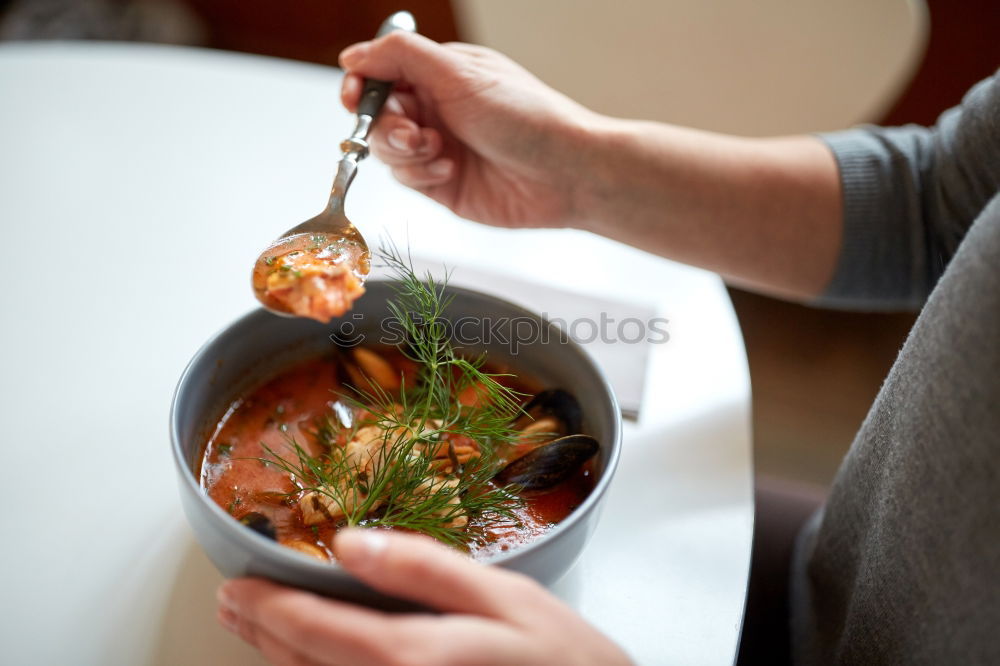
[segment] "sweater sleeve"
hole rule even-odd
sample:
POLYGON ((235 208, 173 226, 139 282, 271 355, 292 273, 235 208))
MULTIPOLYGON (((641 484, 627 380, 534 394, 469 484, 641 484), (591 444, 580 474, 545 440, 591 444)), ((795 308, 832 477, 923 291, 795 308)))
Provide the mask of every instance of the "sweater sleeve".
POLYGON ((894 128, 867 127, 820 135, 833 152, 839 167, 844 208, 842 247, 833 278, 816 303, 824 306, 881 309, 910 309, 920 307, 936 283, 971 224, 993 195, 1000 191, 1000 72, 971 89, 960 105, 944 113, 933 128, 910 126, 894 128))

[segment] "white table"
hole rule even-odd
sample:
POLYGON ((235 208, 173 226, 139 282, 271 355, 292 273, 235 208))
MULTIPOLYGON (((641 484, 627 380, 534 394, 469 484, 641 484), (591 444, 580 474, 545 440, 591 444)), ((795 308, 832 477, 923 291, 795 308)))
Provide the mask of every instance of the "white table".
MULTIPOLYGON (((207 337, 254 305, 248 284, 249 261, 278 231, 321 210, 330 183, 337 145, 352 124, 338 102, 338 70, 220 52, 130 45, 39 44, 0 46, 0 215, 3 243, 0 407, 4 429, 0 483, 5 497, 0 558, 0 662, 14 664, 254 664, 260 657, 215 625, 213 594, 219 578, 196 544, 181 515, 167 438, 167 407, 182 366, 207 337)), ((652 351, 643 421, 626 425, 624 455, 601 525, 581 560, 555 590, 645 664, 730 664, 734 657, 743 610, 753 521, 749 378, 738 324, 719 278, 575 231, 506 231, 471 224, 396 184, 383 166, 370 159, 362 167, 347 212, 373 237, 380 227, 418 254, 502 272, 531 268, 539 279, 556 286, 613 297, 621 292, 654 304, 670 319, 671 340, 652 351)))

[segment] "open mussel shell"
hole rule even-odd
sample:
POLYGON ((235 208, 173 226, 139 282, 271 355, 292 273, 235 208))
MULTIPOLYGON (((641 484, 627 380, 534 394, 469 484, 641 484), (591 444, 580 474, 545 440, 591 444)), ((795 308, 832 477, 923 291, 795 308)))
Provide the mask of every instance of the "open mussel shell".
POLYGON ((273 523, 269 518, 258 512, 250 512, 239 519, 239 522, 261 535, 272 540, 276 540, 277 531, 273 523))
POLYGON ((590 436, 577 434, 559 438, 537 448, 510 463, 496 475, 495 480, 502 484, 515 484, 526 490, 539 490, 549 488, 566 480, 588 460, 596 454, 600 447, 596 439, 590 436))
POLYGON ((576 433, 582 430, 583 411, 577 399, 570 393, 562 389, 548 389, 540 392, 521 409, 536 420, 546 416, 552 416, 562 422, 566 433, 576 433))

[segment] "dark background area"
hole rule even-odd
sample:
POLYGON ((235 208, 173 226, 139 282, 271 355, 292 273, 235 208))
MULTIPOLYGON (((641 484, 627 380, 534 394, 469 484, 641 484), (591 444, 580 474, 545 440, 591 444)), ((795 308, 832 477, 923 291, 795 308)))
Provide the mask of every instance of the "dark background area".
POLYGON ((336 65, 338 53, 348 45, 374 35, 382 21, 393 12, 405 9, 416 15, 421 33, 437 41, 456 41, 459 36, 451 3, 447 0, 414 0, 407 2, 384 0, 297 0, 279 3, 272 0, 182 0, 199 15, 207 27, 208 44, 214 47, 276 56, 332 65, 336 65))

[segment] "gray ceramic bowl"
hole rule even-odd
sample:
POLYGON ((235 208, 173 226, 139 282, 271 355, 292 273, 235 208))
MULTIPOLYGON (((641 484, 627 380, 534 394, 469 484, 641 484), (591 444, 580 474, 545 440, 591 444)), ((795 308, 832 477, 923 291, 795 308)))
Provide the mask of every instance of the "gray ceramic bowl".
MULTIPOLYGON (((259 576, 327 595, 381 607, 399 606, 359 583, 335 564, 323 563, 282 546, 242 526, 218 506, 198 487, 197 472, 205 440, 231 401, 292 362, 321 354, 336 344, 330 334, 343 324, 324 325, 310 320, 278 317, 259 309, 239 319, 204 345, 185 369, 176 390, 171 411, 171 438, 184 510, 199 542, 224 577, 259 576)), ((603 501, 618 462, 621 444, 621 421, 617 402, 603 374, 577 344, 560 339, 557 329, 539 316, 495 297, 463 289, 448 288, 454 298, 447 312, 452 323, 463 317, 472 324, 463 329, 467 333, 477 329, 475 322, 488 318, 492 337, 469 351, 485 350, 492 360, 509 363, 514 370, 538 379, 544 387, 562 387, 572 392, 582 404, 585 416, 583 430, 601 442, 594 490, 580 507, 544 536, 517 549, 494 556, 488 562, 529 575, 544 584, 552 584, 573 565, 595 527, 603 501), (515 331, 523 337, 532 330, 541 334, 512 353, 510 338, 515 331)), ((346 320, 354 327, 352 335, 363 334, 369 342, 378 340, 383 322, 389 315, 385 305, 391 294, 389 283, 373 281, 346 320)))

